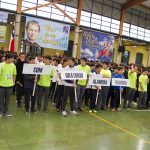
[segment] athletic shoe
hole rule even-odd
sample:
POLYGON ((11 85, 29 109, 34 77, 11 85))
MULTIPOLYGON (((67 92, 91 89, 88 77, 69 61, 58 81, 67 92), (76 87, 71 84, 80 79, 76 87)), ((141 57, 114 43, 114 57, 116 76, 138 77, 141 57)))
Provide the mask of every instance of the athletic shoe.
POLYGON ((67 117, 67 112, 66 111, 62 111, 62 115, 65 117, 67 117))
POLYGON ((1 113, 0 111, 0 117, 4 116, 3 115, 2 111, 1 113))
POLYGON ((121 108, 119 108, 115 109, 119 112, 121 111, 121 108))
POLYGON ((92 113, 92 110, 89 110, 89 113, 92 113))
POLYGON ((8 112, 7 112, 4 114, 8 117, 12 117, 12 114, 8 112))
POLYGON ((80 107, 77 108, 79 109, 77 110, 82 111, 82 108, 80 107))
POLYGON ((95 113, 98 111, 94 110, 91 112, 95 113))
POLYGON ((78 115, 78 113, 74 110, 75 111, 71 111, 69 112, 73 115, 78 115))
POLYGON ((113 107, 112 112, 115 112, 115 109, 113 107))

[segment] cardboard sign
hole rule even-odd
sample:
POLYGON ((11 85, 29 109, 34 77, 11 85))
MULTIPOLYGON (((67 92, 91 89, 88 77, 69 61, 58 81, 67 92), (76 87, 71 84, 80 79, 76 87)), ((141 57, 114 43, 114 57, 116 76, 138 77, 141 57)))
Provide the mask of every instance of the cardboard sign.
POLYGON ((50 75, 51 73, 52 68, 51 67, 50 65, 44 65, 30 64, 24 64, 23 69, 23 74, 28 74, 43 75, 50 75))
POLYGON ((62 80, 80 80, 81 79, 86 80, 87 78, 87 74, 83 71, 79 71, 75 70, 77 71, 65 70, 61 72, 61 76, 62 80))
POLYGON ((130 85, 130 81, 127 79, 116 78, 112 78, 112 86, 116 86, 129 87, 130 85))
POLYGON ((102 75, 98 74, 97 75, 93 75, 89 77, 89 85, 93 85, 97 86, 95 85, 99 86, 97 85, 106 86, 110 86, 110 80, 112 79, 108 78, 102 78, 102 75))

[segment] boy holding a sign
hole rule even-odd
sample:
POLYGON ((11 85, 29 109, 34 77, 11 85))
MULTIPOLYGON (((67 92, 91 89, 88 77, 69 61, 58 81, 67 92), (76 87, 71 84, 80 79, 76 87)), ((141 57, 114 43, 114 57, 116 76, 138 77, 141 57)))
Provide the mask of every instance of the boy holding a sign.
MULTIPOLYGON (((30 108, 32 113, 33 111, 33 113, 36 112, 35 110, 36 94, 33 95, 35 96, 32 95, 33 91, 34 84, 37 82, 37 77, 35 75, 31 74, 24 74, 24 84, 25 100, 25 108, 27 115, 30 111, 30 108), (30 100, 31 101, 31 109, 30 107, 30 100)), ((30 56, 28 58, 28 63, 31 64, 35 64, 35 58, 36 57, 30 56)))
MULTIPOLYGON (((107 99, 109 90, 109 86, 102 86, 102 98, 101 109, 104 110, 105 110, 106 104, 107 99)), ((109 63, 107 62, 103 62, 103 69, 101 69, 101 73, 104 79, 105 78, 111 78, 111 71, 107 68, 109 67, 109 63)))
MULTIPOLYGON (((120 107, 121 95, 120 94, 122 93, 123 89, 123 87, 119 86, 114 86, 113 89, 114 89, 114 93, 112 99, 112 109, 113 113, 115 110, 120 111, 120 107)), ((124 74, 123 76, 124 71, 123 67, 118 67, 118 73, 112 77, 122 79, 124 79, 124 74)))
POLYGON ((42 95, 44 90, 44 103, 43 110, 44 112, 48 112, 48 107, 49 95, 49 91, 51 83, 51 80, 54 74, 54 70, 52 66, 50 64, 50 63, 52 59, 50 56, 45 56, 44 60, 44 64, 46 65, 50 65, 48 66, 51 67, 52 67, 51 74, 49 75, 40 75, 39 78, 37 85, 38 85, 38 89, 37 96, 38 96, 37 101, 37 107, 39 111, 41 110, 42 102, 42 95))
MULTIPOLYGON (((75 110, 74 104, 75 102, 75 97, 76 97, 74 89, 76 85, 75 80, 65 80, 64 93, 64 95, 62 103, 62 114, 65 118, 67 116, 66 107, 68 95, 70 98, 70 106, 71 110, 70 113, 74 115, 78 115, 78 114, 75 110)), ((74 68, 75 61, 76 60, 72 57, 68 59, 68 64, 67 68, 66 66, 64 70, 68 71, 69 72, 77 69, 74 68)), ((61 77, 62 79, 62 74, 61 77)))
POLYGON ((10 97, 12 93, 13 87, 15 83, 16 73, 16 68, 14 64, 13 65, 14 57, 13 55, 8 53, 7 55, 6 53, 6 60, 4 62, 0 63, 0 117, 4 115, 8 116, 9 117, 13 116, 11 115, 13 114, 9 113, 9 109, 8 111, 10 97))
MULTIPOLYGON (((97 109, 99 107, 100 103, 100 99, 101 89, 101 85, 92 85, 91 92, 90 107, 90 108, 89 112, 92 113, 92 112, 95 113, 97 112, 95 107, 96 107, 97 104, 97 109)), ((93 78, 94 79, 96 74, 97 76, 99 74, 100 75, 101 68, 101 64, 100 66, 99 64, 95 66, 95 72, 91 74, 90 78, 93 78)))
MULTIPOLYGON (((81 107, 84 94, 86 89, 86 84, 87 86, 88 79, 86 80, 81 79, 83 80, 78 80, 77 85, 77 92, 78 106, 78 110, 81 111, 82 111, 82 108, 81 107)), ((87 59, 85 58, 81 58, 80 61, 81 64, 77 66, 78 71, 82 71, 86 72, 87 76, 88 77, 89 77, 91 70, 89 66, 87 65, 86 64, 87 59)))

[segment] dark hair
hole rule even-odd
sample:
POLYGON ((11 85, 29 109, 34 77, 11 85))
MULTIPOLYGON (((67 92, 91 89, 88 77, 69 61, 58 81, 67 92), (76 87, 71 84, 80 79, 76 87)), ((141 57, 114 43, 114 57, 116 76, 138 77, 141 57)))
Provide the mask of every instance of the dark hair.
POLYGON ((11 53, 7 53, 5 56, 6 60, 12 58, 14 58, 14 55, 11 53))
POLYGON ((80 61, 82 60, 86 62, 88 60, 85 58, 81 58, 80 61))
POLYGON ((119 71, 123 69, 124 68, 120 66, 120 67, 117 68, 119 71))
POLYGON ((33 56, 29 56, 28 59, 28 61, 30 61, 36 58, 33 56))
POLYGON ((95 68, 99 68, 103 66, 99 65, 101 64, 97 64, 96 63, 95 68))
POLYGON ((52 60, 52 57, 50 56, 46 56, 43 58, 50 60, 52 60))
POLYGON ((30 24, 36 24, 37 25, 39 29, 38 28, 38 32, 40 32, 40 26, 38 22, 34 20, 30 20, 32 21, 28 21, 26 26, 26 30, 28 30, 30 24))
POLYGON ((22 52, 18 54, 20 55, 18 56, 25 55, 26 57, 26 53, 22 52))
POLYGON ((53 61, 56 61, 59 65, 60 63, 60 59, 58 58, 54 58, 53 61))
POLYGON ((68 60, 73 60, 71 61, 75 62, 75 58, 73 57, 69 57, 68 60))
POLYGON ((68 61, 68 58, 63 58, 63 63, 68 61))
POLYGON ((109 62, 104 61, 103 64, 106 64, 108 67, 109 63, 109 62))

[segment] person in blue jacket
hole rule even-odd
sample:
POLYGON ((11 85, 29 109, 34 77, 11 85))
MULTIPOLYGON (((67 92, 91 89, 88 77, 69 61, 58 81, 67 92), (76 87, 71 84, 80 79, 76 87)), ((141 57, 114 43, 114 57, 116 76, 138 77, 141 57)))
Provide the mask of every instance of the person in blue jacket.
MULTIPOLYGON (((123 87, 119 86, 114 86, 113 90, 114 88, 114 92, 112 100, 112 111, 120 111, 121 110, 120 107, 120 94, 122 93, 123 89, 123 87)), ((113 78, 117 78, 124 79, 124 74, 123 76, 124 71, 123 67, 118 67, 118 73, 117 74, 113 76, 113 78)))

